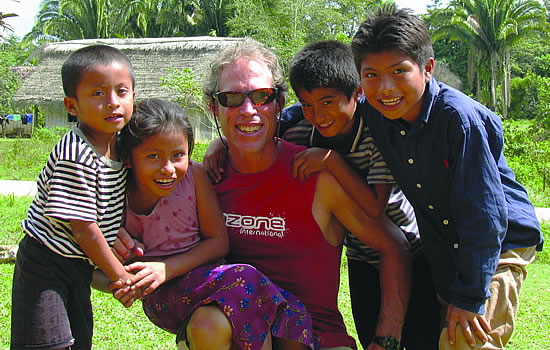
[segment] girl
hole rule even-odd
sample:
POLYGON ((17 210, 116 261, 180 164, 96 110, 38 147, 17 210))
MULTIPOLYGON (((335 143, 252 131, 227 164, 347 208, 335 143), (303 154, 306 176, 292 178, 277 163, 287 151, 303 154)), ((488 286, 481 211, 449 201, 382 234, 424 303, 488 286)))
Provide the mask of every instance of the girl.
MULTIPOLYGON (((227 254, 229 246, 224 220, 214 191, 201 164, 189 160, 193 147, 193 131, 183 109, 174 103, 156 99, 147 99, 136 104, 132 119, 120 134, 121 159, 131 171, 127 187, 127 204, 124 228, 131 236, 144 244, 144 258, 127 266, 127 270, 136 272, 129 282, 133 290, 142 291, 143 310, 154 324, 170 332, 178 334, 178 339, 188 339, 193 348, 222 348, 227 339, 227 348, 250 349, 271 349, 271 336, 299 342, 315 349, 310 317, 301 303, 292 295, 276 286, 252 266, 243 264, 221 265, 219 260, 227 254), (215 331, 211 344, 192 344, 193 332, 206 330, 192 328, 194 313, 200 306, 202 310, 218 306, 224 313, 230 325, 231 335, 225 339, 215 331)), ((127 287, 115 292, 115 296, 127 306, 131 303, 132 293, 126 293, 127 287)))

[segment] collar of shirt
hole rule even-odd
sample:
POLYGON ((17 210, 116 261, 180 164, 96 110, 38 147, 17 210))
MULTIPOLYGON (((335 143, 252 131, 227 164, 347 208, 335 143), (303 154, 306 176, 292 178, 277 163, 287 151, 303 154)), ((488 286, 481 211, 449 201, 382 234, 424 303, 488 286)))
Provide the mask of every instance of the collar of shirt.
POLYGON ((353 127, 349 135, 354 135, 354 137, 347 137, 343 139, 338 139, 338 136, 329 138, 322 136, 314 127, 310 136, 309 143, 309 147, 318 147, 332 149, 342 154, 351 153, 355 151, 361 139, 361 134, 364 127, 364 121, 358 109, 355 113, 355 118, 353 127))

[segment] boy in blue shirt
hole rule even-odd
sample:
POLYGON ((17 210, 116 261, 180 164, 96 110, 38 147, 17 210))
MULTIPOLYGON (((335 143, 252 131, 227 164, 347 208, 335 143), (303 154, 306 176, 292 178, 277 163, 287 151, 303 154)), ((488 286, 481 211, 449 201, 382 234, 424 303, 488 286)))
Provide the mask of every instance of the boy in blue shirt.
POLYGON ((541 248, 543 240, 534 210, 525 190, 517 181, 502 152, 504 140, 500 118, 478 102, 433 78, 434 56, 429 32, 422 20, 407 10, 385 5, 362 23, 352 42, 352 49, 366 99, 359 107, 371 130, 374 140, 398 184, 414 207, 425 252, 431 267, 432 277, 446 316, 446 322, 440 338, 440 349, 468 349, 474 346, 485 349, 503 349, 511 336, 517 311, 519 290, 527 272, 525 268, 534 258, 536 246, 541 248))

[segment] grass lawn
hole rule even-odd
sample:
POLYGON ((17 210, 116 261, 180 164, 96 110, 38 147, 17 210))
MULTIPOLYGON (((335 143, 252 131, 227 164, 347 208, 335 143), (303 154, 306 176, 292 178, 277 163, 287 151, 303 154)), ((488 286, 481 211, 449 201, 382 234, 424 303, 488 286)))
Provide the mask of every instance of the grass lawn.
MULTIPOLYGON (((127 310, 117 301, 109 295, 94 290, 92 294, 92 301, 94 309, 94 349, 175 349, 175 337, 154 326, 143 313, 139 302, 127 310)), ((529 266, 529 275, 522 289, 521 298, 521 304, 517 321, 517 327, 507 349, 512 350, 537 350, 550 349, 550 339, 548 335, 550 330, 550 265, 535 263, 529 266)), ((0 264, 0 325, 0 349, 8 349, 10 334, 11 284, 14 264, 0 264)), ((342 277, 339 304, 350 334, 357 339, 351 315, 347 284, 347 267, 344 260, 342 267, 342 277)))

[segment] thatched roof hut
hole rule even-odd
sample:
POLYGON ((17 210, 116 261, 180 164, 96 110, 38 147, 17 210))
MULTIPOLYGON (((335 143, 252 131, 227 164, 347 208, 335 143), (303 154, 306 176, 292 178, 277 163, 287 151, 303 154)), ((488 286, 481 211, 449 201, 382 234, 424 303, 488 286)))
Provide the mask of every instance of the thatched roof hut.
MULTIPOLYGON (((31 56, 39 58, 39 63, 31 74, 25 78, 13 99, 16 106, 22 108, 32 105, 38 105, 45 114, 46 120, 46 127, 65 126, 69 125, 63 103, 64 97, 61 80, 61 67, 65 59, 73 52, 82 47, 94 44, 104 44, 116 47, 128 55, 134 66, 136 77, 136 100, 149 97, 154 97, 166 99, 173 99, 173 93, 167 88, 161 86, 161 77, 169 77, 168 68, 182 69, 190 67, 199 81, 216 53, 242 38, 196 37, 180 37, 175 38, 106 39, 99 39, 77 40, 47 44, 37 49, 31 56)), ((213 136, 212 132, 207 130, 209 123, 205 120, 193 122, 199 140, 209 139, 213 136)))

